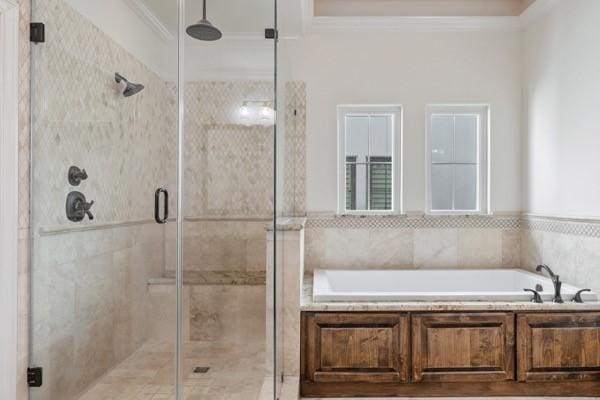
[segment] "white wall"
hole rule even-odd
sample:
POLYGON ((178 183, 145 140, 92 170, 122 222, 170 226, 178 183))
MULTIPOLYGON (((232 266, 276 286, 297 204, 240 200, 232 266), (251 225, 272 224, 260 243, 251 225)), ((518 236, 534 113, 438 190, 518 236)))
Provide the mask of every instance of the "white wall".
POLYGON ((600 29, 600 0, 562 0, 548 15, 537 21, 526 30, 524 39, 525 81, 525 116, 523 204, 525 210, 532 213, 568 216, 600 216, 600 29))
POLYGON ((425 206, 425 106, 429 103, 487 103, 491 105, 492 165, 492 211, 520 211, 520 179, 521 39, 519 32, 419 32, 392 33, 316 33, 307 35, 304 39, 288 43, 292 61, 294 79, 305 80, 307 84, 307 212, 335 212, 337 202, 337 163, 336 159, 337 137, 336 105, 341 104, 404 104, 404 211, 423 211, 425 206))

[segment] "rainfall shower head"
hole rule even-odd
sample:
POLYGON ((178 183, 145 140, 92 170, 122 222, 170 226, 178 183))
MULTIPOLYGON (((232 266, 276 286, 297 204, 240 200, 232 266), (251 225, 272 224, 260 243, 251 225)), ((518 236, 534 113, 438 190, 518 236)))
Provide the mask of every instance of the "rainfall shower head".
POLYGON ((202 19, 195 24, 191 25, 187 27, 186 32, 192 37, 199 40, 208 41, 215 41, 221 38, 222 34, 220 30, 214 26, 211 22, 206 19, 206 0, 203 0, 203 15, 202 19))
POLYGON ((144 89, 144 85, 140 84, 131 83, 124 77, 118 73, 115 73, 115 80, 118 84, 122 81, 126 83, 126 87, 122 94, 126 97, 129 97, 136 94, 140 92, 144 89))

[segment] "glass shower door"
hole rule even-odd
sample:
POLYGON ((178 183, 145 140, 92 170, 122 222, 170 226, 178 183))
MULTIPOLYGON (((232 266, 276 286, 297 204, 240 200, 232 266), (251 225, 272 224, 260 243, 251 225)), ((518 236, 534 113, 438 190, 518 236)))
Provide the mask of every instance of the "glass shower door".
POLYGON ((185 117, 183 266, 183 387, 208 399, 251 400, 276 398, 278 390, 274 384, 281 382, 280 363, 275 363, 276 317, 274 304, 276 280, 273 257, 274 249, 269 244, 267 229, 276 214, 276 152, 275 41, 271 34, 275 28, 275 0, 208 0, 204 11, 201 1, 186 1, 185 72, 185 117))
POLYGON ((282 375, 279 349, 281 327, 277 324, 280 296, 274 249, 267 229, 277 213, 275 48, 275 0, 244 1, 126 0, 32 0, 32 21, 45 23, 46 41, 32 46, 31 321, 30 366, 43 368, 43 386, 30 388, 32 400, 115 399, 271 399, 277 396, 282 375))
POLYGON ((148 20, 150 2, 75 0, 32 0, 32 21, 45 23, 46 41, 32 46, 32 78, 31 317, 31 367, 43 367, 43 386, 30 389, 32 400, 115 399, 174 394, 175 390, 176 295, 175 280, 166 273, 174 262, 171 227, 175 225, 178 116, 177 87, 177 2, 164 2, 156 20, 148 20), (170 216, 166 213, 167 193, 169 204, 170 216))

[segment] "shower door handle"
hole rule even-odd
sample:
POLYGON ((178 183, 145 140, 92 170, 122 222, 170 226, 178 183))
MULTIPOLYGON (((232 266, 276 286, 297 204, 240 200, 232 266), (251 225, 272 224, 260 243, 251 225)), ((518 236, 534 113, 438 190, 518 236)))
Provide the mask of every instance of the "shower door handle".
POLYGON ((158 188, 155 193, 155 202, 154 213, 155 221, 160 224, 164 224, 167 222, 169 215, 169 198, 168 191, 163 188, 158 188), (162 218, 160 216, 160 204, 159 206, 160 201, 161 193, 165 195, 163 196, 164 202, 164 214, 162 218))

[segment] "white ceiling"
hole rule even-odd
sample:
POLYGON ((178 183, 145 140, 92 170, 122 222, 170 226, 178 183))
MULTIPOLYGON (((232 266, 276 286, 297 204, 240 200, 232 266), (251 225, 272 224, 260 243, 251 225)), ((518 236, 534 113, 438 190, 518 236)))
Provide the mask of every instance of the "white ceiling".
MULTIPOLYGON (((274 0, 207 0, 207 19, 221 30, 225 36, 247 33, 262 33, 265 28, 274 27, 274 0)), ((301 0, 279 0, 279 19, 278 23, 280 31, 288 34, 300 32, 301 24, 301 0)), ((174 33, 177 28, 177 0, 141 0, 147 7, 162 23, 169 30, 174 33)), ((186 0, 186 25, 194 23, 202 18, 202 0, 186 0)))

